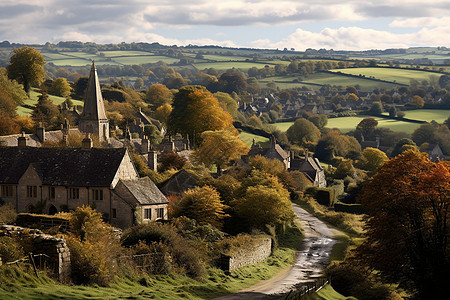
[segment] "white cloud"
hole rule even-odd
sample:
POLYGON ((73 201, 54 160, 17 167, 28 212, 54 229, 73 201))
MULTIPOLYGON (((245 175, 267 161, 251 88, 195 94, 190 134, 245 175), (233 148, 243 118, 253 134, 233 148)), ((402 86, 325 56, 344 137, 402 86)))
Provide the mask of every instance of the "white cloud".
MULTIPOLYGON (((304 50, 308 48, 322 48, 338 50, 368 50, 373 49, 404 48, 414 46, 435 46, 450 45, 450 37, 448 34, 448 26, 443 27, 429 28, 422 28, 421 30, 411 33, 404 33, 400 34, 384 31, 354 27, 343 27, 336 29, 326 28, 317 33, 298 29, 286 39, 277 42, 267 43, 265 47, 276 48, 294 48, 298 50, 304 50)), ((261 48, 265 46, 258 41, 256 41, 261 48)))

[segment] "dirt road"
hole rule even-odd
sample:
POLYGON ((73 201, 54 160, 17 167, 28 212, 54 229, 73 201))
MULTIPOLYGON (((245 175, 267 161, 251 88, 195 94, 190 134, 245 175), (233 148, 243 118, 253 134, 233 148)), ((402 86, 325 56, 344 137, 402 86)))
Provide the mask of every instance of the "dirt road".
POLYGON ((343 233, 329 227, 324 223, 310 214, 305 210, 294 204, 293 206, 294 211, 301 224, 305 236, 295 262, 291 269, 285 271, 268 280, 262 282, 236 293, 217 298, 215 300, 261 299, 270 299, 278 295, 288 292, 296 286, 300 286, 312 281, 321 275, 322 271, 329 263, 329 256, 333 246, 337 242, 332 238, 337 235, 343 235, 343 233))

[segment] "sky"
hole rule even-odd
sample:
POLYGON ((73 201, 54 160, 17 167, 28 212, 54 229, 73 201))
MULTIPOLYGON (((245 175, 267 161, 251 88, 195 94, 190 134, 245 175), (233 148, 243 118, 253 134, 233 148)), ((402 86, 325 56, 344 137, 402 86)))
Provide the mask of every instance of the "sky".
POLYGON ((42 44, 46 42, 73 41, 104 43, 139 42, 157 42, 164 45, 216 45, 228 47, 241 47, 279 49, 287 48, 302 51, 308 48, 343 50, 360 50, 417 47, 424 46, 443 46, 450 47, 450 0, 249 0, 157 0, 0 0, 0 41, 6 40, 17 43, 42 44))

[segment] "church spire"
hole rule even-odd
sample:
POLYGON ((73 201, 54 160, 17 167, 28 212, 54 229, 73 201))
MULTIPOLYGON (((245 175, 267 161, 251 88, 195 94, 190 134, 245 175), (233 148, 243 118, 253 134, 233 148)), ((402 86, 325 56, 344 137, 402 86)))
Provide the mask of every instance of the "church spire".
POLYGON ((107 119, 106 115, 102 96, 98 76, 97 71, 93 60, 89 77, 83 111, 80 118, 84 119, 95 120, 107 119))
POLYGON ((80 117, 79 126, 80 131, 86 133, 90 133, 94 134, 98 136, 100 140, 109 140, 109 122, 107 118, 105 110, 98 77, 94 62, 93 60, 87 86, 86 94, 83 111, 80 117))

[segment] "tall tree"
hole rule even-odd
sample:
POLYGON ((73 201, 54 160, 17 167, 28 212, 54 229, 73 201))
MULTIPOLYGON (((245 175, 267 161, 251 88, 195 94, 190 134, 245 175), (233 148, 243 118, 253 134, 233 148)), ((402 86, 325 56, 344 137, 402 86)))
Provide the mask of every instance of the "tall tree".
POLYGON ((368 263, 370 267, 380 271, 382 276, 390 282, 400 283, 401 287, 416 293, 420 299, 446 299, 449 291, 448 278, 448 271, 450 267, 449 227, 450 191, 450 164, 446 162, 433 163, 428 159, 426 154, 408 150, 384 164, 370 182, 365 185, 360 199, 362 203, 368 210, 368 216, 366 232, 367 239, 358 249, 362 261, 368 263))
POLYGON ((311 122, 305 119, 301 118, 295 121, 294 124, 289 127, 287 131, 287 136, 290 142, 295 143, 300 145, 305 142, 317 142, 320 137, 320 132, 318 128, 311 122))
POLYGON ((66 98, 70 96, 72 89, 66 78, 57 78, 52 82, 51 91, 52 92, 56 94, 58 96, 64 97, 66 98))
POLYGON ((201 136, 203 141, 199 148, 193 153, 194 160, 209 165, 216 164, 219 175, 221 172, 221 168, 225 165, 232 159, 236 159, 245 154, 249 151, 249 147, 239 139, 237 135, 227 130, 221 130, 217 131, 204 131, 201 136))
POLYGON ((43 66, 45 64, 45 60, 42 54, 33 48, 31 47, 25 46, 13 50, 13 54, 10 59, 10 63, 7 68, 8 74, 8 78, 16 80, 23 85, 27 95, 32 85, 37 86, 41 84, 44 80, 46 74, 45 73, 43 66))
POLYGON ((195 140, 195 144, 200 144, 201 140, 201 133, 205 131, 224 130, 224 129, 233 131, 237 130, 232 125, 233 120, 232 116, 221 108, 217 99, 205 88, 201 86, 187 86, 181 88, 175 96, 173 104, 173 109, 168 121, 169 128, 169 132, 174 133, 178 132, 187 134, 195 140))
POLYGON ((173 99, 173 95, 172 93, 165 85, 161 84, 153 84, 148 90, 145 97, 144 101, 153 105, 154 109, 155 109, 165 104, 171 104, 173 99))

